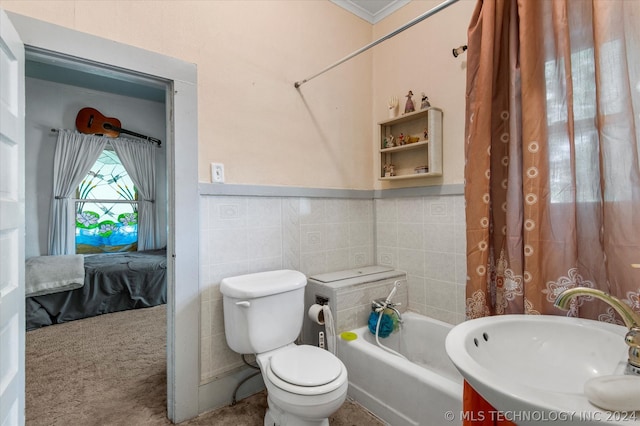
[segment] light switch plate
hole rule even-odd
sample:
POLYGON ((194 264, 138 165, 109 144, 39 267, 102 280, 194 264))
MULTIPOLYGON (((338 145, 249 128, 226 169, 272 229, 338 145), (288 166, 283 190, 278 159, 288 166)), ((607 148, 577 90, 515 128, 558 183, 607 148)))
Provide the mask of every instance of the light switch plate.
POLYGON ((211 178, 213 183, 224 183, 224 165, 221 163, 211 163, 211 178))

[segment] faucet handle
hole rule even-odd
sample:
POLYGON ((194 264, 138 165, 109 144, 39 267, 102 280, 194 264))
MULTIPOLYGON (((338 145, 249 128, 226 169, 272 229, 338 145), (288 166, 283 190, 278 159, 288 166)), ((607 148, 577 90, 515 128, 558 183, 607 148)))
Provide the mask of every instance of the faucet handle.
POLYGON ((636 374, 640 374, 640 327, 632 327, 625 336, 625 342, 629 347, 629 357, 628 361, 631 366, 635 367, 633 371, 636 374))
POLYGON ((379 312, 383 309, 384 309, 386 305, 385 304, 384 299, 376 299, 372 301, 371 304, 372 311, 379 312))
POLYGON ((625 337, 625 342, 631 347, 639 348, 640 350, 640 327, 632 327, 627 333, 625 337))

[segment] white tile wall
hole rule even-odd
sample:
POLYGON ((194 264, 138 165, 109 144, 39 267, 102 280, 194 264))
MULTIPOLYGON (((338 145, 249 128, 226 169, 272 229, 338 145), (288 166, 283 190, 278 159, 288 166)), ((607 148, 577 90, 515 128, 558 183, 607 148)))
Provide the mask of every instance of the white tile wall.
POLYGON ((225 277, 254 272, 286 268, 298 270, 309 275, 370 265, 374 263, 373 224, 373 200, 342 199, 219 196, 202 196, 200 200, 201 234, 200 244, 201 308, 201 382, 205 383, 224 373, 243 365, 239 355, 228 349, 224 332, 222 297, 219 291, 219 282, 225 277))
MULTIPOLYGON (((394 286, 396 281, 400 279, 400 285, 397 289, 393 301, 401 304, 398 308, 400 312, 404 312, 408 305, 408 289, 404 282, 406 275, 398 271, 385 271, 352 279, 350 284, 342 283, 325 283, 314 280, 309 280, 305 292, 305 313, 316 301, 316 297, 320 296, 329 299, 329 303, 335 325, 335 330, 337 334, 367 325, 371 309, 372 300, 386 298, 394 286)), ((306 344, 318 345, 318 331, 325 331, 324 328, 305 319, 302 334, 302 341, 306 344)))
POLYGON ((449 195, 375 200, 375 221, 377 264, 387 265, 406 272, 408 277, 409 297, 409 309, 454 324, 464 321, 465 309, 464 310, 466 275, 466 248, 464 195, 449 195))
POLYGON ((242 365, 241 358, 227 347, 224 332, 222 301, 218 286, 222 278, 248 273, 285 268, 298 270, 309 275, 375 264, 386 265, 405 271, 408 277, 409 309, 454 324, 464 321, 464 309, 466 274, 466 253, 464 196, 456 195, 369 200, 280 197, 203 196, 200 200, 201 235, 200 242, 201 328, 201 382, 205 383, 242 365))

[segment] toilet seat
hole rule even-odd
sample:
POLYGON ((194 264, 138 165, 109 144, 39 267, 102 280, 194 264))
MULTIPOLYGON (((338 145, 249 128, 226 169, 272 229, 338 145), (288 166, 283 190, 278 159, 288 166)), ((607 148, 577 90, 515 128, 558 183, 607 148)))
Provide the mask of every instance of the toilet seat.
POLYGON ((322 349, 307 345, 302 345, 274 354, 271 358, 265 372, 268 379, 272 384, 285 391, 299 395, 319 395, 331 392, 339 388, 347 381, 347 371, 342 362, 332 354, 322 349))
POLYGON ((270 361, 270 367, 275 375, 284 381, 294 385, 307 387, 324 385, 335 380, 339 375, 341 371, 341 363, 337 358, 327 351, 314 346, 306 345, 294 347, 288 350, 275 354, 270 361))

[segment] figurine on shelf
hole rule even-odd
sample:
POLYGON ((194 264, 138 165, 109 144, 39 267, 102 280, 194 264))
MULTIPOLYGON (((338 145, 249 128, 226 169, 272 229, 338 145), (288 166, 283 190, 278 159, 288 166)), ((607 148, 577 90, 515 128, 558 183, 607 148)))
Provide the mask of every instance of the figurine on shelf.
POLYGON ((414 104, 412 100, 413 92, 410 90, 407 95, 406 94, 407 100, 405 106, 405 111, 403 112, 407 113, 414 112, 415 110, 414 104))
POLYGON ((398 146, 402 146, 405 145, 405 137, 402 131, 398 137, 398 146))
POLYGON ((424 140, 428 140, 428 130, 429 129, 425 128, 423 133, 424 135, 424 140))
POLYGON ((385 164, 384 167, 384 177, 391 177, 395 176, 394 165, 392 164, 385 164))
POLYGON ((394 136, 392 135, 388 135, 384 140, 384 148, 391 148, 395 146, 394 141, 394 136))
POLYGON ((396 96, 389 98, 388 104, 389 114, 389 118, 393 118, 397 116, 398 112, 398 104, 399 104, 397 96, 396 96))
POLYGON ((422 92, 422 96, 421 109, 425 109, 430 107, 431 106, 427 96, 426 96, 424 92, 422 92))

